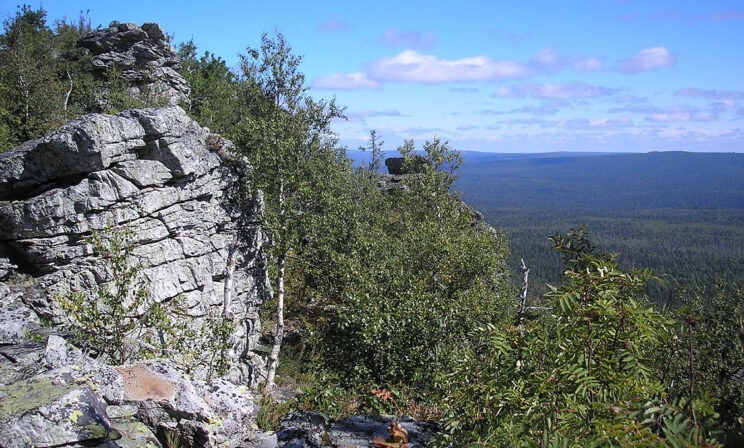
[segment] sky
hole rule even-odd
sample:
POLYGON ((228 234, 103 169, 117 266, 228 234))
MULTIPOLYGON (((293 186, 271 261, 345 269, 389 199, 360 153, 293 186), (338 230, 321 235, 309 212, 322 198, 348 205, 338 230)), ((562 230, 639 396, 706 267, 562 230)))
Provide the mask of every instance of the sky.
MULTIPOLYGON (((179 43, 193 38, 199 50, 220 55, 232 68, 248 47, 259 47, 262 32, 282 32, 297 55, 303 55, 302 68, 312 97, 335 99, 346 108, 347 119, 332 124, 342 143, 352 150, 366 143, 370 130, 375 129, 385 142, 385 149, 394 149, 409 137, 419 145, 437 135, 458 150, 510 153, 568 151, 615 152, 669 151, 744 152, 744 0, 642 0, 546 1, 512 0, 454 1, 264 0, 260 1, 150 0, 146 1, 30 0, 29 5, 47 10, 49 19, 76 19, 82 10, 94 25, 106 26, 112 21, 141 23, 156 22, 179 43)), ((0 0, 0 13, 4 19, 14 15, 19 0, 0 0)))

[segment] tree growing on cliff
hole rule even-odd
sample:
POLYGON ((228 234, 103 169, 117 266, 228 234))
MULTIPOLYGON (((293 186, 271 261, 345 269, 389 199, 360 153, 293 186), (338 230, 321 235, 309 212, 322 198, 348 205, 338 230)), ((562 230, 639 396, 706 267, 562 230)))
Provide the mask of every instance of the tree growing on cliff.
POLYGON ((314 372, 321 371, 319 385, 308 396, 315 406, 332 413, 342 410, 336 401, 347 393, 358 403, 367 403, 370 388, 392 388, 405 393, 406 397, 425 405, 434 403, 444 392, 440 387, 442 378, 452 370, 457 347, 468 343, 470 331, 482 322, 497 323, 506 313, 509 298, 505 261, 508 251, 504 234, 481 224, 468 206, 454 197, 450 189, 453 173, 443 169, 437 157, 457 159, 457 152, 443 140, 435 139, 424 143, 425 156, 414 156, 412 141, 407 156, 423 162, 426 168, 388 185, 385 177, 370 176, 368 170, 358 170, 337 200, 346 204, 338 217, 326 216, 327 221, 334 218, 336 231, 313 235, 313 241, 325 238, 324 244, 313 244, 312 267, 305 270, 305 306, 301 316, 309 316, 307 334, 316 337, 304 350, 314 354, 314 372))
POLYGON ((241 125, 242 132, 236 140, 255 168, 253 178, 254 186, 264 191, 266 204, 265 220, 273 241, 272 249, 277 307, 274 341, 269 357, 266 387, 273 388, 284 331, 284 303, 286 290, 287 260, 300 243, 305 234, 303 230, 311 216, 323 213, 323 209, 332 203, 327 186, 332 184, 334 175, 346 166, 345 158, 330 127, 331 120, 342 116, 342 110, 334 101, 315 100, 307 92, 304 75, 300 70, 301 57, 294 54, 281 33, 272 37, 265 33, 258 49, 248 49, 247 54, 241 55, 241 95, 245 100, 241 103, 244 113, 241 125))

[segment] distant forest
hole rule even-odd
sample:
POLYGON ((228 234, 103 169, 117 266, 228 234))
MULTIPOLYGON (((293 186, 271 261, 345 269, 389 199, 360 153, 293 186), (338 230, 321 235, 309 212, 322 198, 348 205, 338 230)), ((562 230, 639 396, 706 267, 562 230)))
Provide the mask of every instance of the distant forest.
POLYGON ((662 304, 672 304, 686 292, 709 291, 720 280, 738 285, 744 284, 744 154, 666 152, 662 153, 597 155, 561 154, 487 154, 467 153, 456 188, 462 191, 462 198, 480 211, 491 225, 507 230, 511 251, 510 265, 517 281, 519 260, 523 258, 530 268, 530 296, 547 292, 546 284, 559 284, 562 268, 561 258, 552 252, 547 237, 587 223, 593 240, 602 250, 619 253, 621 265, 625 267, 652 268, 656 274, 664 277, 668 285, 650 285, 651 298, 662 304))

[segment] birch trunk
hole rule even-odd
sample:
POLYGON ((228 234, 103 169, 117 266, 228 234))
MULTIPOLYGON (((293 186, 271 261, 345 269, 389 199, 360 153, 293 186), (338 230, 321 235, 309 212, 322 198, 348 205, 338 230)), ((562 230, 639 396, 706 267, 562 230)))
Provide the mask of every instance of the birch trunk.
MULTIPOLYGON (((267 371, 265 390, 270 391, 275 387, 275 378, 279 360, 279 355, 284 334, 284 303, 285 287, 284 283, 285 277, 285 267, 287 255, 287 247, 284 242, 280 242, 280 252, 277 261, 277 317, 275 330, 274 341, 269 357, 267 371)), ((286 235, 285 208, 284 182, 280 179, 279 186, 279 218, 281 235, 286 235)))

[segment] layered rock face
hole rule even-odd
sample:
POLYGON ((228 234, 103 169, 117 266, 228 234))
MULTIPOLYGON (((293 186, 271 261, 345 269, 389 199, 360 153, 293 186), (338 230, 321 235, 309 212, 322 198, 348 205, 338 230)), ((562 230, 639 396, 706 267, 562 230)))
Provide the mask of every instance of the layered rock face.
MULTIPOLYGON (((249 166, 230 155, 230 143, 196 124, 177 106, 156 109, 130 110, 115 116, 92 114, 71 122, 46 137, 25 143, 10 152, 0 154, 0 259, 8 271, 14 269, 32 279, 22 290, 22 301, 41 316, 59 324, 66 318, 58 300, 70 291, 90 291, 111 281, 110 265, 92 247, 88 238, 93 230, 129 229, 133 241, 132 262, 138 264, 143 282, 150 294, 147 303, 178 303, 182 312, 168 317, 197 331, 196 337, 208 342, 212 335, 206 333, 209 319, 230 319, 237 323, 229 337, 229 349, 226 355, 230 379, 243 384, 255 384, 262 374, 263 360, 252 351, 259 338, 258 306, 272 294, 266 278, 265 237, 259 226, 262 203, 260 195, 238 200, 238 186, 245 181, 249 166)), ((208 376, 207 369, 193 365, 195 379, 208 376)), ((9 282, 5 292, 22 288, 9 282)))
POLYGON ((178 72, 178 60, 164 33, 156 23, 146 23, 140 27, 132 23, 122 24, 113 21, 108 27, 94 32, 84 37, 78 42, 79 46, 88 50, 92 56, 92 72, 98 79, 107 79, 111 74, 111 69, 115 67, 122 79, 126 82, 127 92, 131 97, 141 99, 164 99, 168 104, 175 105, 189 102, 190 87, 178 72))

